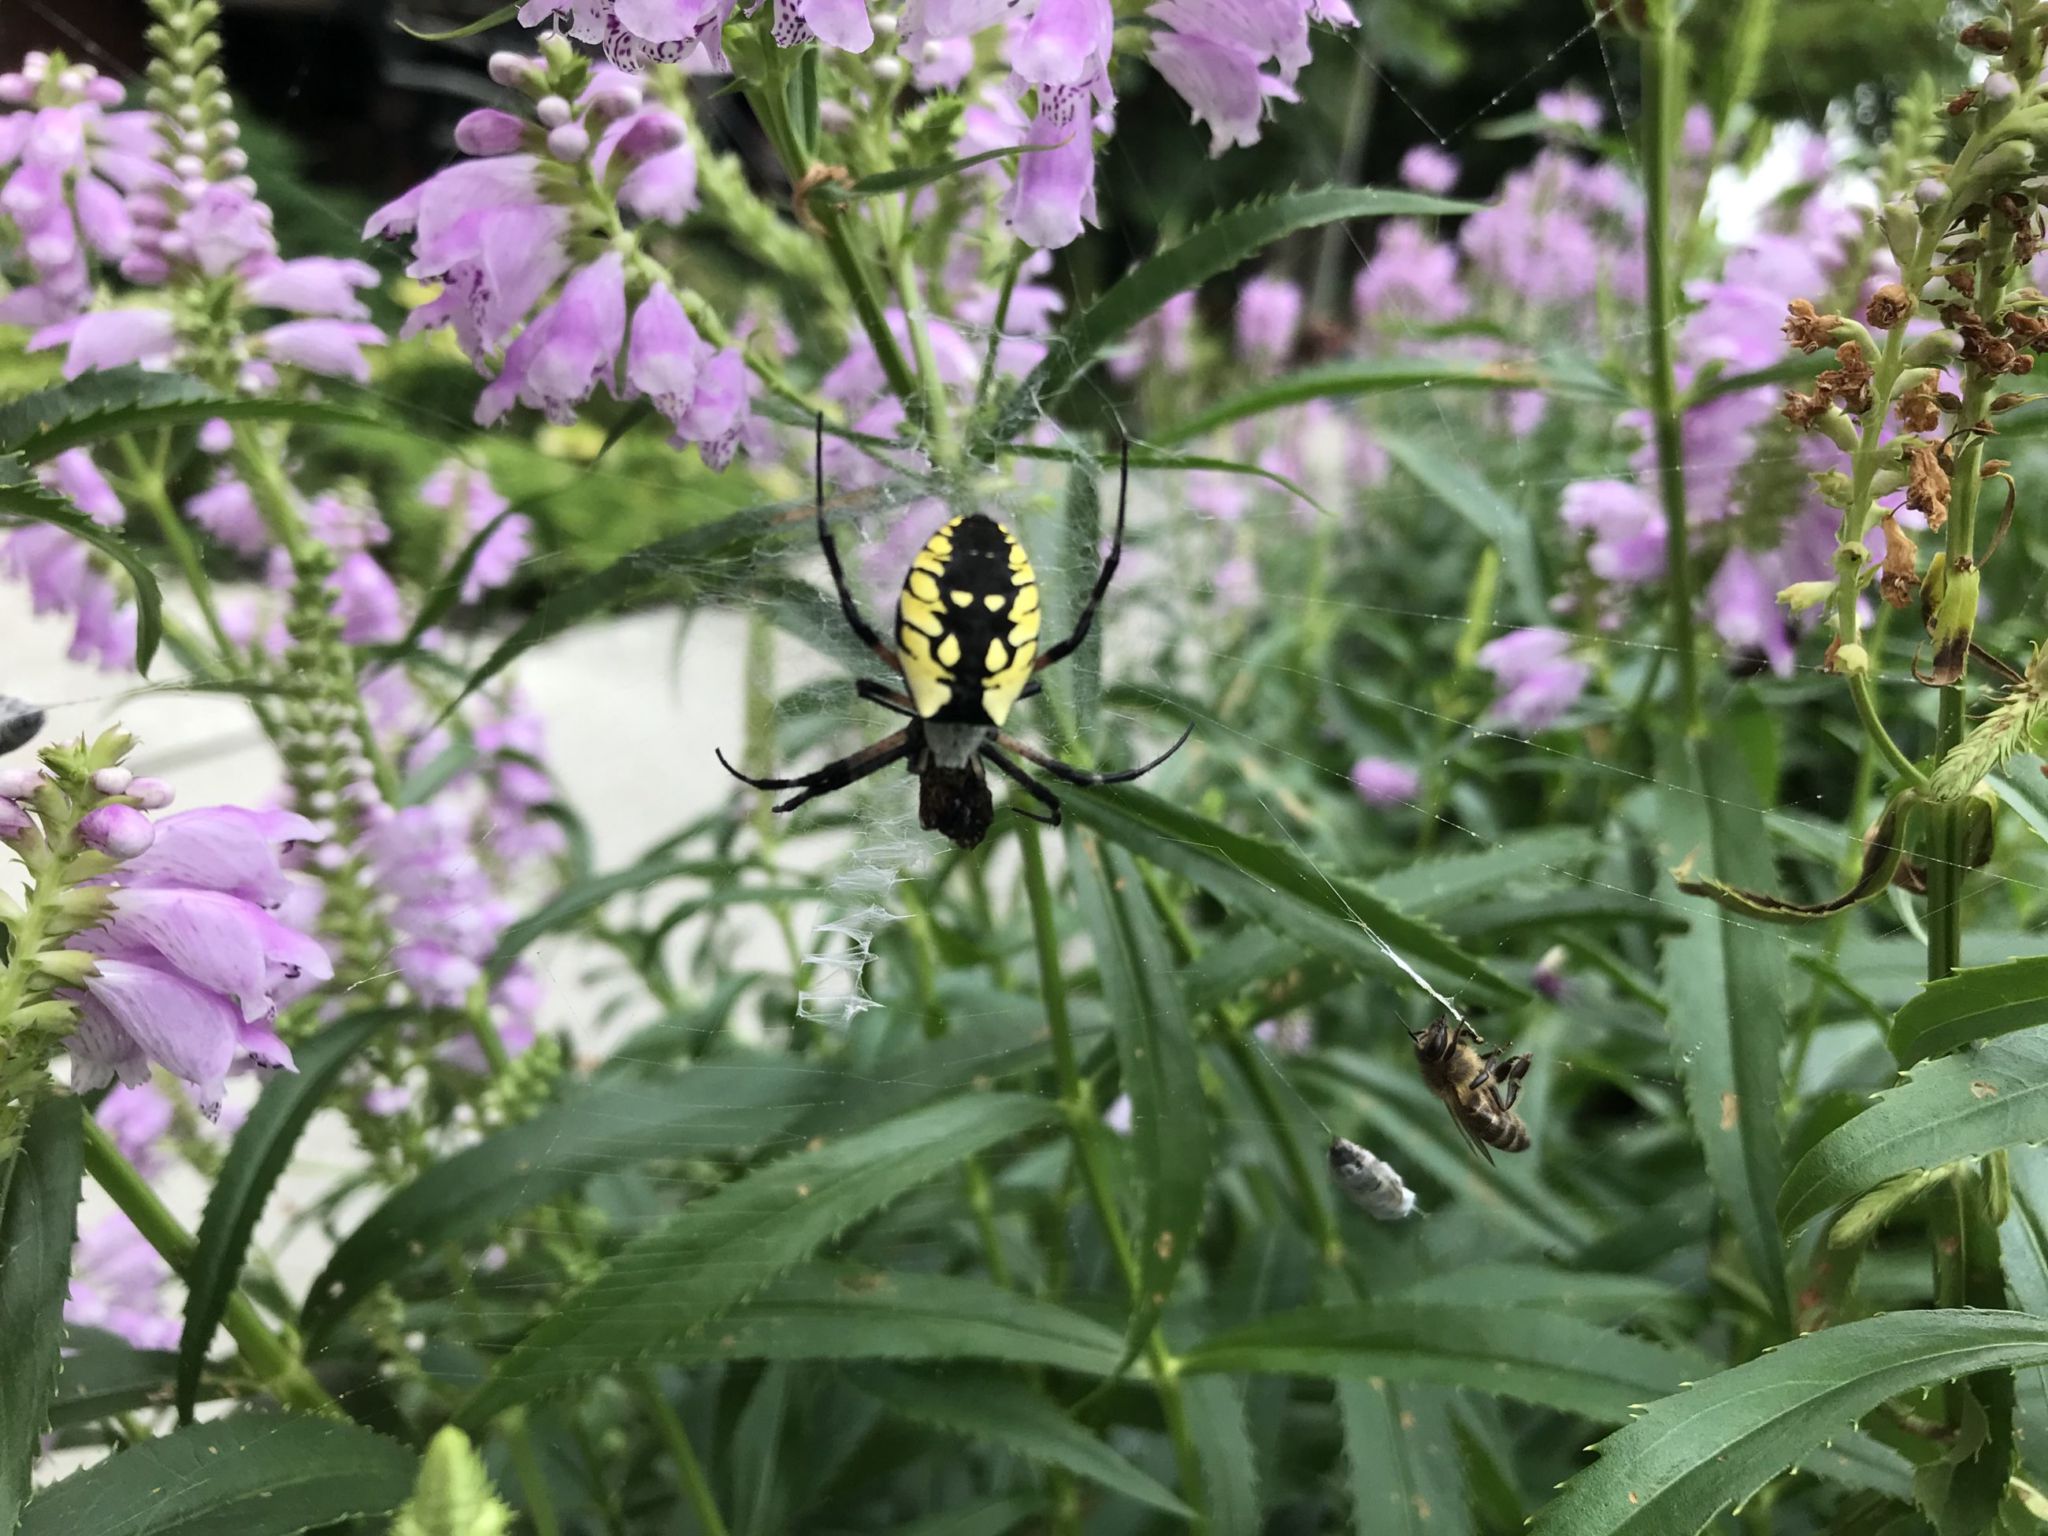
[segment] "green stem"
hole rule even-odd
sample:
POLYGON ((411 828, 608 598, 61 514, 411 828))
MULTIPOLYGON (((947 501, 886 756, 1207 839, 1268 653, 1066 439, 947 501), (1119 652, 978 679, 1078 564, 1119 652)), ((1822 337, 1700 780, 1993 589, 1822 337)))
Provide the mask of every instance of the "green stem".
MULTIPOLYGON (((1050 1028, 1061 1101, 1084 1185, 1135 1305, 1142 1295, 1142 1270, 1116 1202, 1099 1144, 1102 1128, 1094 1113, 1091 1094, 1080 1077, 1073 1045, 1049 883, 1037 826, 1028 824, 1018 830, 1038 962, 1040 987, 1050 1028)), ((1193 1526, 1198 1532, 1209 1529, 1203 1510, 1201 1460, 1193 1442, 1178 1377, 1180 1367, 1155 1325, 1143 1345, 1174 1451, 1185 1500, 1197 1511, 1193 1526)))
POLYGON ((521 1489, 536 1536, 561 1536, 561 1527, 538 1455, 523 1411, 506 1415, 502 1423, 509 1459, 521 1489))
POLYGON ((190 589, 222 657, 234 658, 238 651, 228 635, 214 601, 212 589, 197 546, 189 530, 171 502, 167 488, 158 470, 143 454, 129 434, 116 438, 116 446, 129 472, 128 489, 147 506, 190 589))
POLYGON ((907 246, 899 244, 891 261, 891 273, 899 295, 907 329, 911 339, 930 440, 930 452, 935 465, 948 465, 953 461, 955 444, 952 423, 936 358, 929 336, 928 316, 922 291, 907 246))
POLYGON ((643 1371, 638 1374, 638 1384, 676 1471, 680 1483, 706 1536, 727 1536, 727 1530, 685 1425, 651 1371, 643 1371))
POLYGON ((985 404, 994 381, 1000 342, 1004 334, 1015 289, 1020 277, 1022 267, 1029 255, 1029 249, 1021 242, 1015 242, 1015 250, 1006 264, 974 397, 973 410, 977 415, 985 404))
POLYGON ((1677 664, 1679 721, 1684 730, 1695 733, 1702 728, 1682 441, 1682 415, 1675 366, 1676 295, 1671 246, 1671 172, 1682 83, 1675 3, 1666 0, 1644 37, 1643 117, 1646 133, 1643 153, 1647 203, 1645 252, 1650 358, 1648 379, 1661 500, 1667 537, 1667 645, 1677 664))
MULTIPOLYGON (((84 1161, 92 1177, 176 1274, 188 1279, 198 1244, 118 1149, 98 1120, 89 1116, 84 1121, 84 1161)), ((272 1331, 239 1288, 230 1294, 222 1320, 249 1370, 286 1407, 328 1416, 342 1417, 341 1405, 309 1374, 294 1345, 272 1331)))

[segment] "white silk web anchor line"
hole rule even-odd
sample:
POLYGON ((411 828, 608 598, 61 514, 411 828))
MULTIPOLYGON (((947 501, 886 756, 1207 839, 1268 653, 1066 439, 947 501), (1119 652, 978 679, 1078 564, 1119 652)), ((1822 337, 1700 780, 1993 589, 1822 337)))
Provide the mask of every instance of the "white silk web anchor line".
POLYGON ((825 886, 823 915, 813 931, 813 949, 805 957, 813 987, 798 991, 796 1010, 800 1018, 840 1030, 861 1014, 882 1006, 865 992, 864 977, 876 933, 903 916, 885 904, 895 886, 924 871, 930 851, 912 836, 907 816, 881 824, 879 840, 862 839, 825 886))

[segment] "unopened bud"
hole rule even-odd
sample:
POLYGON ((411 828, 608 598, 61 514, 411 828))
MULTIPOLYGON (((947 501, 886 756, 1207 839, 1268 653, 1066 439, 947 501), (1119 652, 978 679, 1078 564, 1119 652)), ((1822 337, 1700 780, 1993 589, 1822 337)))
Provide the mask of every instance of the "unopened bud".
POLYGON ((1867 649, 1859 643, 1851 642, 1833 647, 1831 670, 1844 677, 1857 678, 1867 676, 1870 670, 1870 659, 1867 649))
POLYGON ((26 814, 14 799, 0 797, 0 839, 7 839, 15 837, 30 830, 32 825, 26 814))
POLYGON ((490 56, 487 66, 488 75, 494 83, 506 88, 520 88, 535 80, 539 74, 537 62, 532 59, 511 51, 498 51, 490 56))
POLYGON ((519 117, 494 109, 480 109, 466 114, 456 125, 454 136, 457 147, 464 153, 476 157, 488 157, 513 153, 521 147, 527 125, 519 117))
POLYGON ((116 796, 125 794, 132 783, 134 777, 130 770, 116 765, 98 770, 93 775, 91 781, 93 788, 102 795, 116 796))
POLYGON ((536 119, 545 127, 551 129, 559 127, 569 122, 573 115, 570 103, 561 96, 551 94, 540 99, 535 106, 536 119))
POLYGON ((45 775, 38 768, 23 766, 0 770, 0 797, 17 800, 30 798, 45 781, 45 775))
POLYGON ((566 163, 573 163, 581 160, 588 153, 590 146, 589 134, 581 124, 572 122, 553 128, 547 136, 547 145, 550 155, 557 160, 566 163))
POLYGON ((1784 604, 1792 614, 1802 612, 1819 606, 1831 598, 1835 590, 1835 583, 1827 581, 1806 581, 1792 584, 1777 592, 1777 602, 1784 604))
MULTIPOLYGON (((1902 269, 1911 267, 1917 252, 1922 231, 1920 208, 1902 199, 1885 204, 1880 214, 1880 223, 1887 246, 1902 269)), ((1944 196, 1946 189, 1936 182, 1936 191, 1944 196)))
POLYGON ((67 985, 78 985, 96 972, 96 959, 89 951, 54 949, 40 952, 35 956, 34 966, 37 971, 67 985))
POLYGON ((78 836, 86 846, 119 860, 134 858, 147 851, 154 841, 155 828, 141 811, 125 805, 104 805, 88 813, 78 824, 78 836))
POLYGON ((172 787, 162 779, 147 776, 135 778, 128 787, 128 793, 141 809, 148 810, 162 809, 173 803, 175 793, 172 787))
POLYGON ((1849 477, 1840 470, 1828 470, 1816 473, 1813 477, 1816 493, 1826 504, 1840 510, 1846 509, 1854 493, 1849 477))
POLYGON ((1816 417, 1811 424, 1812 428, 1821 432, 1837 447, 1844 452, 1853 454, 1861 444, 1855 424, 1849 416, 1838 407, 1831 407, 1816 417))

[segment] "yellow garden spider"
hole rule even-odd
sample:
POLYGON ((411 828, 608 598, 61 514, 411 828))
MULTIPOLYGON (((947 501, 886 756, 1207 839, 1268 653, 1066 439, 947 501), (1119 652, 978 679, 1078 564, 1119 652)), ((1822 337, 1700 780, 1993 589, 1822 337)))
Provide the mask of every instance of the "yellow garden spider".
POLYGON ((1073 653, 1084 642, 1120 559, 1128 484, 1128 444, 1124 446, 1114 538, 1071 635, 1040 653, 1037 643, 1041 618, 1037 580, 1023 548, 1001 524, 978 512, 955 517, 929 539, 912 561, 898 600, 894 650, 864 619, 847 581, 825 513, 821 420, 814 464, 818 535, 846 621, 857 637, 904 681, 904 692, 863 677, 855 682, 858 696, 905 716, 909 723, 880 741, 799 778, 755 778, 739 772, 718 752, 718 760, 734 777, 758 789, 802 791, 773 808, 782 813, 863 779, 902 759, 920 783, 920 825, 941 832, 963 849, 980 844, 993 820, 993 804, 981 761, 991 762, 1043 808, 1018 811, 1047 825, 1060 825, 1060 801, 1009 754, 1026 759, 1064 783, 1087 787, 1135 780, 1172 756, 1191 734, 1191 725, 1167 752, 1139 767, 1113 773, 1088 772, 1045 754, 1001 731, 1014 703, 1041 691, 1034 675, 1073 653))

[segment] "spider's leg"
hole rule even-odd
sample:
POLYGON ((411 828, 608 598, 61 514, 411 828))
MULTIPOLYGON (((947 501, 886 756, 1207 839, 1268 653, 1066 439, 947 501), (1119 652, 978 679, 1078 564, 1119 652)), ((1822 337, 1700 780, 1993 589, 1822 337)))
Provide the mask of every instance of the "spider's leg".
POLYGON ((799 778, 757 778, 741 773, 725 760, 721 751, 716 752, 719 761, 732 776, 753 787, 767 790, 800 789, 803 793, 774 807, 777 812, 790 810, 810 799, 854 783, 907 756, 913 751, 907 728, 799 778))
POLYGON ((1091 787, 1131 781, 1149 772, 1173 756, 1192 734, 1191 724, 1173 745, 1154 759, 1134 768, 1113 772, 1090 772, 1072 766, 1041 752, 1025 743, 1008 735, 998 735, 996 741, 1002 748, 1016 753, 1067 783, 1085 787, 1091 787))
POLYGON ((915 711, 909 698, 900 691, 891 689, 885 685, 872 679, 863 678, 856 681, 856 692, 860 698, 880 705, 900 715, 915 718, 915 711))
POLYGON ((900 671, 900 664, 896 655, 863 616, 847 581, 837 546, 826 516, 823 464, 823 412, 817 414, 814 456, 814 486, 817 535, 834 583, 844 618, 857 637, 891 668, 900 671))
POLYGON ((1119 564, 1123 541, 1128 488, 1129 446, 1127 438, 1121 445, 1120 487, 1115 527, 1111 547, 1099 570, 1095 584, 1071 634, 1065 639, 1039 654, 1033 669, 1038 672, 1063 659, 1079 648, 1088 636, 1099 605, 1119 564))
POLYGON ((993 744, 984 744, 980 750, 982 755, 995 765, 1000 771, 1023 789, 1045 809, 1045 814, 1035 813, 1017 804, 1010 807, 1019 814, 1048 826, 1057 827, 1062 824, 1060 801, 1047 788, 1039 783, 993 744))

